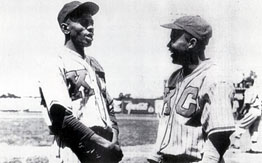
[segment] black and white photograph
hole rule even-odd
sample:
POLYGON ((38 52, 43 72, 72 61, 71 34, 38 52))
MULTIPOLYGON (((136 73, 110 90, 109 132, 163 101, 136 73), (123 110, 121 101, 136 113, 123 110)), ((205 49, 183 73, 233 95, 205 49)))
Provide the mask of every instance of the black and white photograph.
POLYGON ((261 125, 262 93, 262 50, 260 46, 262 38, 262 2, 258 0, 251 1, 237 0, 202 0, 198 1, 190 0, 76 0, 1 0, 0 7, 0 83, 0 163, 204 163, 241 163, 262 162, 262 129, 261 125))

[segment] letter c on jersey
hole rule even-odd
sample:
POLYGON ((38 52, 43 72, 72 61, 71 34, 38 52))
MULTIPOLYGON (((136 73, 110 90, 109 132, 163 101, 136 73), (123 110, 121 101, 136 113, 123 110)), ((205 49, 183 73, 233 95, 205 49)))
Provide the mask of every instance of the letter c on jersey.
POLYGON ((176 112, 181 115, 185 117, 189 117, 196 112, 197 107, 197 103, 196 101, 198 93, 198 88, 196 87, 187 87, 183 92, 179 99, 177 104, 176 107, 176 112))

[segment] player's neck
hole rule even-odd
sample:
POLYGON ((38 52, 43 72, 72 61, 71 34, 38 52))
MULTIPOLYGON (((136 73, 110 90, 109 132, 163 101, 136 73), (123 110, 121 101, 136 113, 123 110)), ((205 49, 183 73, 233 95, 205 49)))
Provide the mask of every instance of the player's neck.
POLYGON ((70 40, 66 42, 65 46, 71 50, 76 52, 82 56, 82 58, 85 58, 85 54, 84 49, 83 47, 79 47, 74 44, 71 40, 70 40))
POLYGON ((183 75, 184 77, 192 73, 203 61, 198 58, 198 62, 197 63, 193 63, 188 65, 183 65, 183 73, 184 71, 183 75))

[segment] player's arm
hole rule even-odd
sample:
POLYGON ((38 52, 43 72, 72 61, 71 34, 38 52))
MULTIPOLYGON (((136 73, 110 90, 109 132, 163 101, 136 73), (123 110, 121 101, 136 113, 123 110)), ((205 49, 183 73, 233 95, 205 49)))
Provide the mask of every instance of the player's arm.
MULTIPOLYGON (((115 148, 117 149, 118 148, 115 144, 96 134, 92 129, 88 127, 83 124, 75 117, 62 106, 58 104, 54 104, 50 109, 50 115, 53 119, 52 120, 53 124, 52 122, 53 129, 58 129, 59 132, 63 125, 63 131, 65 132, 69 131, 75 138, 76 136, 78 140, 86 140, 86 142, 93 142, 98 145, 101 146, 106 149, 111 150, 115 148)), ((64 134, 62 133, 57 133, 60 134, 64 134)))
POLYGON ((64 133, 65 132, 69 132, 78 140, 82 140, 88 144, 91 142, 100 146, 107 150, 117 150, 118 146, 102 137, 96 134, 93 130, 82 123, 62 106, 63 105, 55 104, 50 108, 50 117, 52 117, 52 128, 55 133, 59 135, 64 133), (62 128, 63 132, 60 132, 62 128))
POLYGON ((110 153, 109 154, 113 160, 117 161, 118 162, 123 158, 123 154, 121 149, 120 146, 112 142, 111 142, 96 134, 95 134, 91 136, 90 140, 103 147, 104 148, 106 153, 110 153))
POLYGON ((244 116, 249 110, 251 106, 251 105, 256 103, 255 100, 256 102, 256 97, 254 93, 255 92, 251 90, 253 89, 249 90, 251 89, 249 88, 245 90, 244 95, 244 102, 243 107, 239 110, 239 114, 241 117, 245 117, 244 116))
POLYGON ((95 133, 92 129, 83 124, 75 117, 62 106, 58 104, 53 104, 50 110, 50 117, 52 117, 52 131, 57 135, 61 135, 62 137, 64 133, 69 133, 74 136, 74 139, 79 140, 85 144, 87 146, 91 144, 95 144, 98 146, 102 147, 103 151, 102 150, 103 154, 104 152, 108 153, 114 156, 112 156, 114 160, 119 161, 122 159, 123 155, 122 150, 121 150, 119 145, 104 138, 95 133))
POLYGON ((39 80, 40 94, 42 100, 41 103, 46 109, 51 122, 50 127, 55 127, 56 129, 61 128, 61 126, 63 121, 63 117, 65 113, 65 110, 72 111, 71 108, 71 100, 69 96, 68 92, 63 73, 63 69, 56 63, 60 61, 61 60, 51 60, 50 62, 50 66, 49 66, 45 69, 46 71, 41 77, 40 82, 39 80))
POLYGON ((244 117, 244 115, 248 112, 250 108, 250 104, 246 103, 244 103, 244 105, 242 107, 239 111, 239 115, 240 117, 244 117))
POLYGON ((228 148, 230 141, 229 136, 234 132, 235 128, 235 122, 233 116, 232 102, 233 98, 233 89, 229 83, 221 81, 208 86, 208 90, 205 95, 205 104, 202 115, 201 120, 202 125, 204 130, 207 134, 207 139, 204 148, 204 154, 202 160, 203 163, 219 163, 222 159, 225 152, 228 148))
POLYGON ((111 150, 115 150, 120 151, 120 150, 119 146, 114 143, 111 142, 96 134, 93 134, 90 138, 90 140, 103 147, 106 149, 111 150))
POLYGON ((99 152, 103 153, 107 153, 112 156, 113 160, 119 161, 122 159, 123 155, 122 151, 118 145, 112 142, 111 142, 95 133, 96 132, 82 123, 74 116, 60 105, 53 106, 57 108, 51 109, 51 113, 56 116, 55 117, 60 119, 61 120, 57 120, 57 125, 60 125, 58 129, 62 128, 62 132, 58 132, 63 138, 63 134, 66 133, 67 135, 66 137, 70 139, 71 137, 67 137, 69 132, 72 137, 74 139, 83 143, 83 145, 87 146, 87 148, 91 144, 103 148, 96 148, 97 151, 102 150, 99 152))

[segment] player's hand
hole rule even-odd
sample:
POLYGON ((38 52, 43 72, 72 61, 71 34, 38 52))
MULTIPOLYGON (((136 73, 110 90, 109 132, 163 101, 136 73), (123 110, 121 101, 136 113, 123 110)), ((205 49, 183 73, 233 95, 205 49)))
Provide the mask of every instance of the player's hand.
POLYGON ((109 153, 112 159, 112 160, 117 162, 121 161, 123 157, 123 153, 119 145, 118 145, 114 143, 113 147, 111 148, 109 153))
POLYGON ((105 154, 108 154, 112 160, 113 161, 119 162, 121 159, 122 161, 123 153, 119 145, 115 143, 113 143, 107 140, 96 134, 95 134, 91 136, 90 140, 94 142, 96 144, 102 147, 101 152, 105 154))
POLYGON ((154 153, 153 153, 148 157, 147 158, 148 163, 161 163, 163 159, 162 155, 160 153, 156 152, 154 153))

